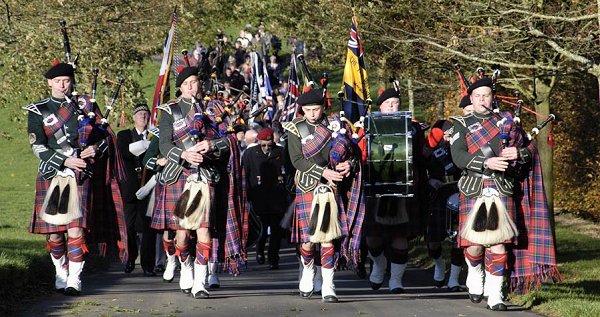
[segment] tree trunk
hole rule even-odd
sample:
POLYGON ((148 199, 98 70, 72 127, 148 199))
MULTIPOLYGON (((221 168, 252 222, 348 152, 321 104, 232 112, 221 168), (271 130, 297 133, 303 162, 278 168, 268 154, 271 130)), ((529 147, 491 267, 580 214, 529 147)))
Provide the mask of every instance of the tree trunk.
MULTIPOLYGON (((553 232, 554 232, 554 217, 553 188, 554 184, 553 171, 553 148, 548 145, 548 136, 550 131, 550 127, 545 128, 540 130, 540 132, 536 139, 540 156, 541 164, 543 175, 545 192, 547 200, 553 232)), ((552 89, 552 87, 547 85, 543 80, 537 78, 535 79, 536 95, 536 111, 546 117, 550 112, 550 100, 549 100, 552 89)), ((537 123, 539 123, 546 118, 537 118, 537 123)))

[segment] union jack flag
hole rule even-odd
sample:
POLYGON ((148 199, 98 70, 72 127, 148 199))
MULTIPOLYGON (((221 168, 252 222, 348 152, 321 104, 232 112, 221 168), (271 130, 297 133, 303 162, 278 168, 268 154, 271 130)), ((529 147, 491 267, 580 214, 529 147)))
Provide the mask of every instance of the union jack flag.
POLYGON ((295 53, 292 53, 291 57, 289 73, 288 80, 288 90, 285 97, 284 107, 282 110, 283 114, 280 118, 280 122, 285 122, 292 121, 297 115, 298 111, 296 101, 300 93, 299 79, 297 70, 296 61, 296 57, 295 53))

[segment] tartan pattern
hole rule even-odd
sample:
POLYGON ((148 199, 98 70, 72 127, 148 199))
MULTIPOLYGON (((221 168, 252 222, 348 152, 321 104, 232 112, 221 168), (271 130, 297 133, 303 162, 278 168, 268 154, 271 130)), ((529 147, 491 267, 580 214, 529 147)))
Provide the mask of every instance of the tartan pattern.
POLYGON ((314 250, 312 247, 310 250, 306 250, 300 246, 299 248, 301 257, 304 264, 307 265, 314 259, 314 250))
POLYGON ((303 243, 310 242, 309 227, 309 223, 313 197, 312 190, 311 192, 303 193, 297 186, 296 190, 295 207, 292 224, 291 233, 291 243, 303 243))
POLYGON ((517 224, 519 232, 519 244, 513 248, 514 262, 512 269, 509 283, 511 291, 519 293, 525 293, 540 288, 542 282, 558 282, 562 280, 556 264, 555 245, 552 234, 548 208, 543 185, 542 173, 539 156, 535 142, 531 142, 528 147, 533 154, 530 168, 526 177, 522 183, 523 194, 517 219, 517 224))
MULTIPOLYGON (((480 148, 487 144, 491 140, 499 133, 499 129, 496 125, 498 121, 498 117, 494 115, 490 115, 490 117, 486 119, 481 121, 481 129, 474 131, 469 131, 465 136, 468 149, 469 153, 473 154, 477 152, 480 148)), ((502 114, 510 116, 510 114, 504 113, 502 114)), ((470 128, 467 126, 467 130, 470 128)))
POLYGON ((347 200, 341 200, 341 206, 344 206, 345 211, 343 215, 345 216, 344 222, 342 222, 342 232, 344 236, 341 246, 341 254, 355 267, 357 266, 360 259, 360 247, 363 231, 363 226, 366 209, 365 204, 366 202, 362 185, 362 166, 359 166, 359 169, 352 179, 350 189, 346 194, 347 200))
MULTIPOLYGON (((168 185, 158 182, 155 188, 156 192, 155 201, 155 208, 152 217, 151 228, 158 230, 185 230, 179 223, 178 217, 174 213, 174 211, 177 201, 183 192, 186 178, 192 173, 190 169, 183 169, 183 170, 178 179, 175 183, 168 185)), ((208 187, 212 189, 212 185, 208 187)))
MULTIPOLYGON (((41 211, 46 194, 51 182, 51 179, 45 179, 42 175, 38 173, 36 181, 36 192, 32 215, 29 230, 30 233, 43 234, 58 233, 67 231, 70 228, 86 228, 88 220, 90 216, 91 202, 90 179, 84 179, 83 184, 78 185, 78 190, 82 215, 82 217, 74 220, 67 225, 63 225, 59 226, 47 223, 41 217, 41 211)), ((78 173, 76 173, 76 177, 78 177, 78 173)))
POLYGON ((483 259, 484 257, 483 253, 477 256, 472 255, 469 253, 468 253, 466 247, 464 250, 464 255, 466 259, 470 264, 473 267, 475 267, 483 263, 483 259))
POLYGON ((120 241, 118 241, 119 255, 120 258, 123 263, 127 263, 129 257, 127 247, 128 243, 127 239, 127 226, 125 220, 125 212, 119 186, 117 181, 113 179, 110 185, 112 192, 112 201, 113 199, 116 215, 117 225, 120 237, 120 241))
POLYGON ((76 238, 68 237, 67 249, 68 251, 67 256, 69 261, 74 262, 82 262, 84 255, 88 252, 87 248, 85 244, 84 236, 80 236, 76 238))
MULTIPOLYGON (((196 109, 193 105, 188 112, 184 117, 185 125, 182 125, 182 129, 173 129, 173 143, 177 143, 182 141, 189 136, 190 136, 190 132, 194 129, 201 130, 203 125, 203 120, 198 121, 194 119, 194 114, 202 110, 196 109)), ((178 106, 180 105, 175 105, 178 106)))
POLYGON ((245 249, 248 233, 248 207, 246 195, 245 173, 241 165, 241 160, 240 149, 234 134, 227 134, 230 144, 230 156, 227 170, 229 179, 228 190, 227 217, 226 222, 224 248, 224 254, 225 258, 224 269, 229 271, 235 275, 239 275, 239 265, 243 262, 247 262, 247 254, 245 249))
POLYGON ((331 146, 329 157, 330 164, 334 166, 349 159, 353 156, 355 152, 354 150, 354 146, 351 140, 344 134, 338 134, 332 141, 330 146, 331 146))
POLYGON ((56 241, 47 240, 46 243, 46 247, 49 253, 56 259, 58 259, 62 257, 65 253, 65 245, 64 240, 56 241))
MULTIPOLYGON (((55 133, 63 127, 72 117, 78 111, 72 103, 68 103, 64 102, 65 106, 60 106, 54 114, 57 120, 54 124, 48 125, 44 124, 43 127, 44 132, 48 138, 53 137, 55 133)), ((86 108, 84 111, 86 113, 91 110, 86 108)))
POLYGON ((499 254, 490 252, 486 252, 485 257, 485 267, 486 271, 492 275, 499 276, 503 276, 507 261, 508 257, 507 253, 499 254))
POLYGON ((312 134, 313 138, 311 139, 305 139, 304 138, 305 142, 302 146, 302 151, 305 158, 308 159, 314 156, 324 149, 327 145, 331 139, 331 131, 321 124, 320 124, 315 127, 315 132, 312 134))
MULTIPOLYGON (((459 223, 458 234, 456 237, 458 247, 464 247, 473 246, 478 244, 473 243, 461 237, 461 234, 464 229, 464 224, 466 223, 468 215, 472 210, 476 200, 477 200, 477 196, 468 200, 462 193, 459 193, 459 223)), ((509 215, 516 224, 515 202, 513 198, 505 195, 500 194, 500 199, 504 205, 509 215)), ((492 188, 498 190, 493 179, 483 179, 483 188, 487 187, 492 188)), ((511 243, 511 239, 503 242, 504 243, 511 243)), ((515 244, 519 243, 516 238, 513 242, 515 244)))
POLYGON ((207 265, 211 251, 212 242, 204 242, 198 241, 196 244, 196 263, 197 263, 201 265, 207 265))
POLYGON ((333 246, 329 246, 331 247, 321 247, 321 262, 322 268, 328 269, 332 269, 334 266, 334 259, 335 251, 333 246))

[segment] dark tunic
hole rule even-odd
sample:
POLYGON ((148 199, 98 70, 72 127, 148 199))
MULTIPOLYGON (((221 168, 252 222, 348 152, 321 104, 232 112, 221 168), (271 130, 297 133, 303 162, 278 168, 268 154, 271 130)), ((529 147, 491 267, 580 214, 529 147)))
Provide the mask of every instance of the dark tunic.
POLYGON ((242 158, 243 167, 244 166, 248 189, 248 200, 252 202, 253 210, 259 214, 279 213, 283 213, 286 207, 287 201, 287 193, 283 186, 282 161, 282 148, 275 145, 268 155, 263 152, 260 146, 256 146, 246 150, 242 158))

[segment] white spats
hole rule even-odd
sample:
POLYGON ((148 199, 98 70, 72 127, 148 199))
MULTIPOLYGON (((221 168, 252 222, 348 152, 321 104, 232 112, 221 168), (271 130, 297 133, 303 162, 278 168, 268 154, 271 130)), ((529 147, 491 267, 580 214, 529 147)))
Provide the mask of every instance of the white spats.
POLYGON ((450 275, 448 281, 448 288, 458 287, 460 286, 459 279, 460 273, 462 268, 461 266, 453 265, 452 263, 450 270, 450 275))
POLYGON ((176 268, 178 259, 176 255, 175 254, 171 255, 170 256, 167 252, 166 255, 167 258, 165 270, 163 273, 163 280, 169 282, 171 282, 174 278, 176 268))
POLYGON ((383 252, 377 256, 373 256, 369 251, 369 257, 372 261, 371 273, 368 280, 372 283, 379 285, 383 283, 386 270, 387 270, 387 260, 383 252))
POLYGON ((302 263, 303 268, 299 284, 299 288, 300 292, 305 293, 311 293, 313 292, 314 284, 314 277, 315 273, 314 260, 312 260, 307 264, 302 263))
POLYGON ((504 276, 499 276, 488 274, 486 276, 486 283, 485 281, 488 296, 487 303, 489 307, 493 307, 499 304, 504 304, 502 297, 502 288, 504 276))
POLYGON ((71 288, 79 292, 81 291, 81 281, 80 276, 84 266, 85 262, 86 261, 78 262, 69 261, 68 270, 68 274, 66 286, 67 288, 71 288))
POLYGON ((469 290, 469 294, 478 295, 482 295, 483 293, 484 276, 483 263, 481 263, 476 266, 472 266, 469 260, 466 259, 468 269, 468 273, 466 281, 466 285, 469 290))
POLYGON ((179 283, 180 289, 184 291, 189 290, 193 287, 194 283, 194 275, 192 257, 188 256, 186 260, 181 262, 180 278, 179 283))
POLYGON ((321 270, 322 278, 323 280, 321 294, 322 292, 322 298, 325 300, 327 296, 332 296, 337 298, 337 296, 335 292, 335 286, 333 282, 334 274, 334 269, 332 268, 322 268, 321 270))
POLYGON ((390 291, 394 292, 396 290, 403 290, 404 288, 402 281, 403 277, 407 264, 401 264, 391 263, 390 274, 389 287, 390 291))
POLYGON ((444 281, 445 277, 445 269, 446 267, 445 260, 442 255, 435 260, 434 276, 434 280, 440 282, 444 281))
MULTIPOLYGON (((193 286, 191 290, 192 296, 195 298, 208 298, 209 294, 205 287, 205 282, 208 275, 208 265, 204 265, 194 262, 194 275, 193 286)), ((190 258, 187 259, 190 260, 190 258)))
POLYGON ((54 256, 50 255, 53 263, 55 267, 55 289, 60 290, 66 288, 67 284, 68 272, 67 256, 65 255, 58 259, 54 258, 54 256))

